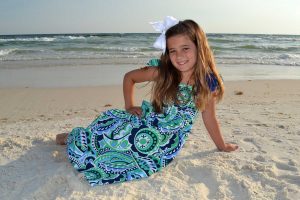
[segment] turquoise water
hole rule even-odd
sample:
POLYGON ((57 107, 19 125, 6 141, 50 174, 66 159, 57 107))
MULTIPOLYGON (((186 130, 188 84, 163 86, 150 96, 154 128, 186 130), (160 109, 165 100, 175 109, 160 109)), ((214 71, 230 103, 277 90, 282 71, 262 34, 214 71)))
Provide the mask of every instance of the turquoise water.
MULTIPOLYGON (((0 67, 11 61, 45 61, 46 65, 56 65, 57 63, 73 65, 75 63, 90 64, 88 63, 101 64, 116 64, 120 63, 133 64, 141 63, 150 58, 160 56, 160 51, 153 48, 152 45, 158 35, 155 33, 114 33, 112 34, 57 34, 35 35, 16 35, 0 36, 0 67)), ((271 65, 294 66, 300 66, 300 35, 278 35, 234 34, 207 34, 212 49, 215 55, 217 64, 248 64, 271 65)))

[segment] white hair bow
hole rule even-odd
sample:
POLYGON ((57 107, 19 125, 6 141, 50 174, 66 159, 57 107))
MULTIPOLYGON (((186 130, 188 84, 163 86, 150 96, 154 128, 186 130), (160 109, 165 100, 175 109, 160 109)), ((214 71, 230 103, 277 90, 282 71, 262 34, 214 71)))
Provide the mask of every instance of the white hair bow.
POLYGON ((179 23, 179 20, 171 16, 166 16, 163 22, 159 21, 160 22, 150 22, 150 23, 156 31, 160 32, 161 34, 156 40, 154 44, 153 43, 153 47, 160 49, 162 49, 164 54, 166 47, 166 41, 165 32, 171 27, 179 23))

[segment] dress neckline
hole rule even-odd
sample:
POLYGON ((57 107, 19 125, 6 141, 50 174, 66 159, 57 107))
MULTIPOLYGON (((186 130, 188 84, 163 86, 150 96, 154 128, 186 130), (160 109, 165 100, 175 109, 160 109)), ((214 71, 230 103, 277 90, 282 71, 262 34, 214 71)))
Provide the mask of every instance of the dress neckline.
POLYGON ((192 87, 193 86, 186 83, 180 82, 179 85, 188 86, 188 87, 192 87))

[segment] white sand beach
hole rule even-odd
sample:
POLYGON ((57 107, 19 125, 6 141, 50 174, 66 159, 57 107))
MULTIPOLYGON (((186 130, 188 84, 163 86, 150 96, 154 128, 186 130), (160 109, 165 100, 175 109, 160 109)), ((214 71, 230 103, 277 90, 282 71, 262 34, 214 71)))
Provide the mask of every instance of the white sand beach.
MULTIPOLYGON (((208 135, 200 118, 194 125, 188 140, 180 154, 168 167, 146 179, 118 184, 103 186, 90 187, 83 177, 79 175, 67 161, 64 146, 55 145, 55 134, 68 131, 77 126, 86 127, 101 112, 110 108, 123 108, 122 86, 107 86, 60 88, 8 88, 4 87, 0 88, 0 199, 127 199, 223 199, 234 199, 238 200, 257 199, 300 199, 300 106, 300 80, 248 80, 226 82, 226 94, 224 100, 217 106, 217 112, 224 136, 227 141, 237 143, 240 147, 238 151, 230 153, 218 152, 208 135)), ((136 91, 137 104, 147 96, 147 87, 139 87, 136 91)))
MULTIPOLYGON (((189 200, 300 200, 300 1, 212 1, 108 1, 8 1, 1 1, 0 26, 0 200, 189 200), (193 82, 192 66, 211 68, 214 61, 226 87, 224 98, 216 107, 217 115, 225 141, 240 146, 236 151, 228 153, 218 151, 203 123, 200 113, 183 148, 172 162, 160 171, 147 178, 116 184, 91 187, 83 175, 77 172, 67 158, 66 146, 56 144, 56 134, 69 132, 76 127, 86 128, 103 112, 109 109, 124 109, 123 78, 127 72, 138 68, 163 66, 165 61, 174 63, 182 75, 182 82, 193 82), (192 20, 202 28, 198 29, 193 22, 184 20, 192 20)), ((122 153, 115 154, 101 149, 100 154, 117 164, 110 168, 105 166, 105 170, 121 171, 123 163, 133 166, 135 159, 118 159, 122 153)), ((136 106, 141 105, 142 101, 150 99, 151 83, 136 84, 135 93, 136 106)), ((173 156, 181 142, 170 143, 161 148, 152 148, 151 153, 159 149, 159 155, 173 156)), ((125 147, 139 137, 127 137, 129 142, 115 142, 115 132, 107 132, 112 135, 111 146, 125 147)), ((193 108, 184 110, 185 126, 194 117, 193 108)), ((148 130, 144 123, 133 119, 134 124, 142 124, 136 133, 136 128, 130 129, 136 135, 148 130)), ((176 141, 177 137, 159 136, 153 139, 153 145, 166 140, 176 141)), ((136 148, 142 148, 150 142, 142 133, 136 148)), ((152 167, 159 157, 154 153, 155 160, 143 157, 143 161, 152 167)), ((118 136, 124 134, 129 128, 125 124, 123 129, 117 126, 118 136)), ((103 135, 86 138, 87 144, 103 135)), ((181 124, 181 116, 174 120, 174 125, 181 124)), ((108 119, 107 128, 115 127, 108 119)), ((90 166, 91 158, 87 156, 86 165, 90 166)), ((159 120, 155 119, 148 122, 156 125, 159 120)))

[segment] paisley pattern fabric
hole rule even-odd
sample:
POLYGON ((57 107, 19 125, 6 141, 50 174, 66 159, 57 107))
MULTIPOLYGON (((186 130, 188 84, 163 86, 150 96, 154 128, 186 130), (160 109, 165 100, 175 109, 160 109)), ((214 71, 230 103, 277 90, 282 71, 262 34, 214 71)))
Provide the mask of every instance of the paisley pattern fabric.
MULTIPOLYGON (((125 111, 126 110, 114 109, 108 110, 104 112, 98 117, 86 128, 79 127, 72 130, 68 137, 67 144, 67 151, 69 160, 76 170, 84 174, 87 180, 92 186, 123 182, 150 176, 152 174, 161 170, 169 164, 177 155, 183 146, 188 136, 198 112, 193 101, 191 93, 192 87, 185 84, 179 84, 178 98, 180 102, 178 105, 173 104, 165 107, 162 113, 156 113, 149 102, 143 101, 141 107, 144 114, 140 118, 125 111)), ((214 90, 213 82, 209 81, 212 90, 214 90)))
POLYGON ((150 59, 146 65, 147 66, 149 66, 156 67, 161 65, 161 60, 159 59, 151 59, 151 61, 150 59))

